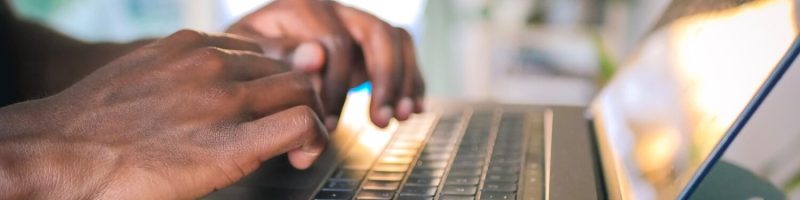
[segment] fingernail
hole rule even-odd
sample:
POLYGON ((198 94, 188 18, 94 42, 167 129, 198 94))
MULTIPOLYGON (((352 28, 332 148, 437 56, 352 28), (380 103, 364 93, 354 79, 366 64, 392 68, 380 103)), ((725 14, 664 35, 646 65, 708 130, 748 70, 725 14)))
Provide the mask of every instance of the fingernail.
POLYGON ((312 156, 312 158, 313 158, 320 154, 321 152, 315 150, 310 146, 312 145, 302 145, 301 148, 299 148, 302 153, 307 156, 312 156))
POLYGON ((397 110, 398 118, 406 119, 410 116, 413 111, 413 101, 408 97, 403 97, 398 103, 397 110))
POLYGON ((337 127, 339 119, 337 116, 327 116, 325 119, 325 125, 328 130, 329 131, 333 131, 337 127))
POLYGON ((380 108, 378 115, 381 121, 385 121, 387 125, 393 115, 393 112, 391 107, 387 106, 384 106, 380 108))
POLYGON ((309 168, 313 163, 319 156, 322 152, 311 151, 310 149, 303 147, 301 147, 299 151, 290 151, 289 154, 290 162, 295 168, 303 170, 309 168))
POLYGON ((320 60, 320 51, 316 45, 312 43, 303 43, 296 48, 292 56, 291 60, 293 65, 295 69, 298 69, 309 72, 313 71, 320 66, 315 66, 322 64, 317 60, 320 60))
POLYGON ((299 50, 295 52, 292 56, 292 64, 295 69, 306 71, 311 66, 309 66, 311 62, 307 55, 304 55, 300 50, 300 48, 297 49, 299 50))

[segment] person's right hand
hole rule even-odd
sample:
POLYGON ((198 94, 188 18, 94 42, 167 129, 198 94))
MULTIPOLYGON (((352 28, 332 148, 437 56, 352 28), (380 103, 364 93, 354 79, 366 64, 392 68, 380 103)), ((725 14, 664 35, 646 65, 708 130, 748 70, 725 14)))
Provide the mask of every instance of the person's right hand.
POLYGON ((399 120, 406 120, 414 113, 419 113, 423 111, 425 88, 423 78, 418 67, 412 38, 406 30, 390 25, 377 17, 364 11, 327 0, 275 0, 270 4, 247 15, 229 27, 227 32, 248 37, 263 44, 267 56, 290 63, 297 69, 307 72, 312 78, 312 82, 316 82, 325 108, 325 123, 329 129, 334 129, 339 119, 349 89, 367 81, 372 83, 372 93, 369 108, 369 115, 372 122, 379 127, 386 127, 393 117, 399 120))
POLYGON ((0 180, 0 191, 11 191, 11 198, 31 199, 181 199, 196 198, 233 183, 257 168, 262 161, 287 152, 291 164, 298 168, 307 168, 324 149, 327 133, 318 116, 323 109, 310 83, 302 72, 291 72, 287 66, 262 56, 260 46, 240 38, 227 35, 210 35, 192 31, 182 31, 148 45, 110 63, 64 91, 48 98, 21 103, 0 109, 0 126, 0 145, 0 180))

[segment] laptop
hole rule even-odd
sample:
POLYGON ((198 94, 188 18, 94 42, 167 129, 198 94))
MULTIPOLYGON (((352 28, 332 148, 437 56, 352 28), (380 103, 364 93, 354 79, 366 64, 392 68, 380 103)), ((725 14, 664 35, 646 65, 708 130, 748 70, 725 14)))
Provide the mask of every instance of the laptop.
POLYGON ((786 0, 738 1, 676 1, 668 8, 663 18, 643 40, 636 52, 604 87, 588 107, 532 105, 515 105, 447 100, 431 100, 428 112, 416 115, 404 122, 393 122, 388 128, 382 129, 372 126, 367 118, 368 89, 355 90, 349 95, 339 127, 332 135, 326 151, 314 165, 305 171, 292 168, 285 157, 277 157, 265 162, 259 169, 234 185, 209 194, 206 199, 443 199, 689 199, 748 120, 796 59, 800 47, 793 2, 786 0))

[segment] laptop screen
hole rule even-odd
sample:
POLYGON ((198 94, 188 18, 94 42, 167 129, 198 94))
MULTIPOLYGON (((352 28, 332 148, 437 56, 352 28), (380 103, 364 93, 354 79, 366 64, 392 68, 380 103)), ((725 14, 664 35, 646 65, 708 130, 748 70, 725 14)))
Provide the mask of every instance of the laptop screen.
POLYGON ((794 2, 787 0, 764 0, 760 1, 675 1, 667 10, 662 20, 642 42, 637 51, 620 69, 592 104, 591 110, 595 123, 606 182, 619 188, 607 188, 610 195, 633 199, 675 199, 682 191, 708 158, 758 90, 773 71, 797 36, 797 28, 794 2))

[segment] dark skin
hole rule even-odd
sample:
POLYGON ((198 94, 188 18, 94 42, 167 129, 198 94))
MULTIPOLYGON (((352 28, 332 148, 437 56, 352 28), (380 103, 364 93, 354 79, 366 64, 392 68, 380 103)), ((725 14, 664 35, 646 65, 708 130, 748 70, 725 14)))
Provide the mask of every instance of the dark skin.
POLYGON ((67 38, 34 25, 20 22, 13 25, 16 32, 38 32, 15 40, 14 45, 30 48, 18 53, 22 74, 32 80, 20 83, 30 92, 28 98, 45 97, 0 108, 0 199, 179 199, 196 198, 234 183, 257 168, 262 161, 286 153, 292 166, 301 169, 309 167, 324 148, 328 130, 335 127, 347 88, 367 80, 373 81, 375 86, 371 114, 374 123, 384 127, 391 118, 405 119, 413 112, 421 112, 422 82, 417 69, 410 38, 405 31, 391 26, 364 12, 330 2, 310 0, 278 0, 244 18, 229 29, 229 34, 210 34, 193 31, 181 31, 151 43, 145 41, 128 44, 89 44, 67 38), (47 51, 34 51, 38 47, 47 51))
POLYGON ((307 77, 301 72, 290 72, 288 67, 277 61, 261 56, 259 47, 254 43, 232 36, 212 36, 193 31, 181 31, 126 55, 108 64, 69 88, 55 95, 6 107, 2 110, 4 134, 1 140, 0 155, 3 159, 4 176, 13 183, 3 194, 10 198, 75 199, 91 198, 108 199, 180 199, 197 197, 230 184, 256 169, 261 162, 287 151, 290 162, 298 168, 307 168, 324 147, 327 132, 317 116, 322 112, 321 105, 307 77))
POLYGON ((267 55, 284 60, 312 74, 317 86, 321 85, 321 97, 326 107, 325 118, 326 124, 331 125, 337 121, 348 89, 370 79, 373 84, 373 93, 370 109, 370 117, 375 124, 384 128, 392 117, 405 121, 411 113, 423 111, 424 82, 418 69, 411 37, 405 30, 391 26, 368 13, 330 1, 290 1, 277 1, 245 17, 230 27, 228 32, 255 38, 267 49, 267 55), (303 54, 298 58, 292 54, 303 54))
MULTIPOLYGON (((424 82, 417 65, 412 39, 405 30, 390 25, 368 13, 330 1, 304 0, 278 0, 246 16, 230 27, 226 32, 247 37, 262 45, 266 56, 289 63, 296 69, 304 71, 311 75, 325 105, 325 120, 330 130, 335 127, 348 89, 371 80, 375 89, 369 114, 376 125, 384 128, 392 117, 402 120, 423 110, 424 82)), ((57 93, 103 64, 153 40, 145 40, 124 44, 105 43, 91 44, 69 38, 35 24, 20 21, 15 27, 24 42, 15 49, 21 49, 23 75, 28 80, 22 83, 29 99, 57 93)))

